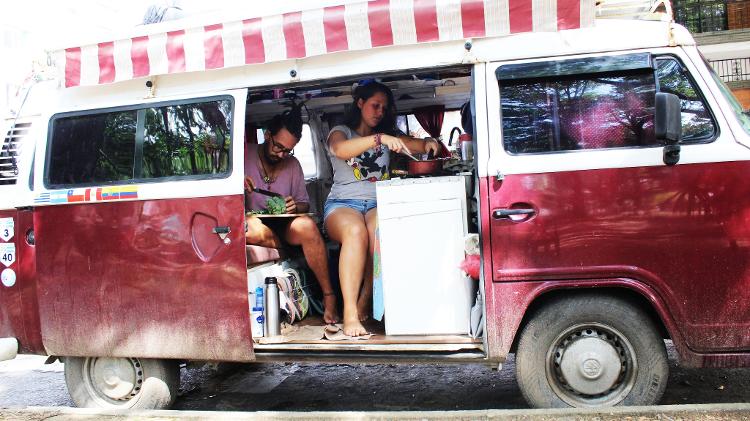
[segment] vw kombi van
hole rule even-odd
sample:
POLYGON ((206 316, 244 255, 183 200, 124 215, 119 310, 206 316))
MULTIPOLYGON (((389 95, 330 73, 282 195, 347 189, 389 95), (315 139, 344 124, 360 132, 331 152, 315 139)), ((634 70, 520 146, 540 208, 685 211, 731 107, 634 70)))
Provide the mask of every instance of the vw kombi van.
MULTIPOLYGON (((0 356, 8 360, 20 352, 61 358, 69 391, 78 406, 164 409, 176 398, 180 363, 187 361, 266 362, 270 361, 483 363, 496 370, 515 352, 518 383, 529 404, 536 407, 638 405, 657 403, 666 388, 668 369, 665 340, 671 340, 683 365, 698 367, 741 367, 750 364, 748 272, 750 192, 745 179, 750 167, 750 120, 701 56, 687 30, 668 21, 594 20, 594 6, 587 1, 526 2, 456 0, 387 2, 378 0, 186 27, 174 22, 144 28, 126 38, 67 48, 58 52, 59 77, 43 100, 9 120, 0 157, 0 356), (305 171, 312 212, 319 218, 332 176, 325 152, 327 134, 351 102, 352 88, 373 77, 392 88, 405 132, 413 132, 424 112, 445 124, 420 127, 452 149, 460 132, 474 153, 451 157, 439 172, 418 178, 403 171, 378 184, 384 319, 369 340, 305 340, 267 341, 252 335, 250 309, 253 280, 283 268, 283 251, 264 254, 245 245, 244 152, 266 120, 294 103, 304 102, 305 136, 295 152, 305 171), (478 246, 479 280, 468 278, 459 267, 473 238, 478 246), (425 257, 408 263, 398 258, 405 249, 425 257)), ((313 313, 300 323, 322 324, 313 313)), ((336 243, 329 246, 332 262, 336 259, 336 243)))

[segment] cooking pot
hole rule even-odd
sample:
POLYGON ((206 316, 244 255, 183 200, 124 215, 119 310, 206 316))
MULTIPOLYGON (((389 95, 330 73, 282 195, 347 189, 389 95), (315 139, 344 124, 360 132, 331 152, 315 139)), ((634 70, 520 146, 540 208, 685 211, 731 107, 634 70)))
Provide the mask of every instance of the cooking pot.
POLYGON ((409 175, 433 175, 438 173, 442 171, 444 162, 448 158, 433 158, 435 159, 413 160, 408 161, 408 171, 409 175))

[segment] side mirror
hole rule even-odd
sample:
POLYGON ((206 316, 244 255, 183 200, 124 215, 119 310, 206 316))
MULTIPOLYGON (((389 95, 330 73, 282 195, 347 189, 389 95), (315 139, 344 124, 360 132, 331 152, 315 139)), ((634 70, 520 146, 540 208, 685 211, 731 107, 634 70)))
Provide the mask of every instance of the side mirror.
POLYGON ((655 136, 657 140, 661 140, 665 145, 663 153, 663 160, 666 165, 674 165, 679 161, 680 155, 680 145, 678 144, 681 139, 681 106, 679 98, 675 94, 656 92, 655 103, 655 113, 654 126, 655 136))

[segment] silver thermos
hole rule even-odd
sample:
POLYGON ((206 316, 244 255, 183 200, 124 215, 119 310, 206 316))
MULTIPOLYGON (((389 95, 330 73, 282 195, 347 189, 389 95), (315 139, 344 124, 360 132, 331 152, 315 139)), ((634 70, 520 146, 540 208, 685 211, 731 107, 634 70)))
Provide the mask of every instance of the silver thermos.
POLYGON ((466 133, 462 133, 464 134, 459 135, 459 148, 461 159, 464 161, 470 161, 474 159, 472 136, 466 133))
POLYGON ((265 303, 265 313, 264 333, 266 337, 280 335, 280 317, 279 292, 277 280, 275 277, 265 277, 265 293, 264 297, 265 303))

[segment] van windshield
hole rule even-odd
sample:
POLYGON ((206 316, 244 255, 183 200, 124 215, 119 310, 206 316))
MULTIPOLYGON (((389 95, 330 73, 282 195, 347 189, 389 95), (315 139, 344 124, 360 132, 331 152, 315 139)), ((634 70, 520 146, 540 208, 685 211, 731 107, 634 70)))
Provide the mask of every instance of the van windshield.
POLYGON ((746 133, 750 135, 750 115, 748 115, 724 81, 719 77, 713 68, 703 56, 704 63, 708 69, 712 77, 719 87, 719 89, 722 94, 729 103, 735 115, 746 133))

